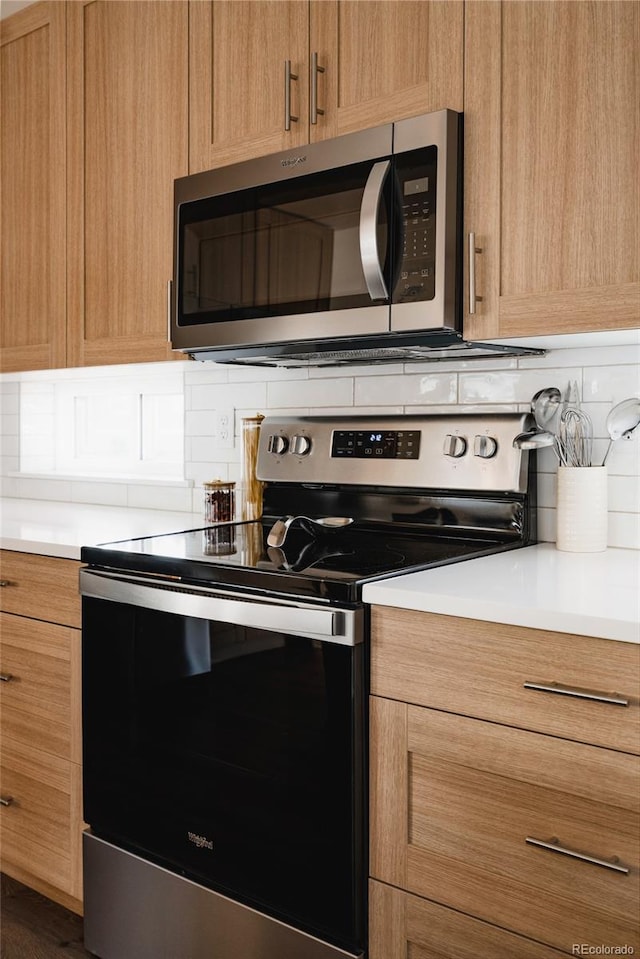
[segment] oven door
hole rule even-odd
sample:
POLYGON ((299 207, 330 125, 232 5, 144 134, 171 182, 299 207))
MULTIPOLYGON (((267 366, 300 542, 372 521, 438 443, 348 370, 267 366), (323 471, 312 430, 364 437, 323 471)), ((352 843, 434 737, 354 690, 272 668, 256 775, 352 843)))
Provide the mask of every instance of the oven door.
POLYGON ((83 693, 84 817, 96 836, 356 954, 364 943, 365 823, 365 681, 362 612, 275 604, 83 569, 83 693))

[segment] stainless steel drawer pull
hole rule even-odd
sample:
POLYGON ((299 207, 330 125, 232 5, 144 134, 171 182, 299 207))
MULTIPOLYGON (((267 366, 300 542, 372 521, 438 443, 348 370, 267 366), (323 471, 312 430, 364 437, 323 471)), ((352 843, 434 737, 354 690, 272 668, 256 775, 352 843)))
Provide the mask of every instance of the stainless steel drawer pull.
POLYGON ((624 874, 629 874, 629 868, 621 864, 617 856, 607 860, 561 846, 558 839, 554 837, 547 841, 542 840, 531 837, 526 837, 526 843, 532 845, 568 856, 574 858, 624 874))
POLYGON ((0 805, 7 807, 12 805, 14 801, 13 797, 9 796, 3 797, 5 796, 0 796, 0 805))
POLYGON ((298 75, 291 72, 291 60, 285 60, 284 85, 284 96, 285 106, 284 127, 285 131, 290 131, 291 127, 291 122, 298 122, 298 117, 291 114, 291 81, 298 80, 298 75))
POLYGON ((0 587, 6 587, 11 585, 10 581, 6 580, 0 580, 0 587))
POLYGON ((13 680, 13 674, 3 673, 1 674, 0 675, 0 682, 9 682, 13 680))
POLYGON ((606 692, 565 685, 555 682, 541 682, 527 681, 523 684, 525 689, 529 689, 537 691, 552 693, 595 701, 613 705, 626 706, 630 705, 629 699, 615 692, 606 692))

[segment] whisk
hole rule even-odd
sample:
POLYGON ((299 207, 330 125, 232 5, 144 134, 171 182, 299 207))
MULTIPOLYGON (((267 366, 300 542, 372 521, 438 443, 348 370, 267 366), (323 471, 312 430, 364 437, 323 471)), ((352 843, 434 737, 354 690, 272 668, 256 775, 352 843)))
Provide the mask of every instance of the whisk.
POLYGON ((555 447, 560 465, 566 467, 591 467, 592 461, 593 427, 591 419, 587 413, 573 406, 568 406, 561 412, 558 424, 555 447))

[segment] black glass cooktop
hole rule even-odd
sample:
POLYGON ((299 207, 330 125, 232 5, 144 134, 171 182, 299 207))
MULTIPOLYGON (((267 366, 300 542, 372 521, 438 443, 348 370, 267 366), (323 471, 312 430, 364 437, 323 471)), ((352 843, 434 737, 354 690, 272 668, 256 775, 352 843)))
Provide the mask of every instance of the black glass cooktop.
POLYGON ((503 549, 508 545, 493 538, 422 535, 414 531, 395 531, 387 527, 356 523, 348 527, 316 534, 298 525, 291 527, 282 546, 274 548, 266 543, 274 520, 222 525, 84 548, 81 560, 92 565, 127 571, 177 577, 186 582, 247 590, 349 603, 359 602, 363 583, 379 578, 450 563, 503 549))

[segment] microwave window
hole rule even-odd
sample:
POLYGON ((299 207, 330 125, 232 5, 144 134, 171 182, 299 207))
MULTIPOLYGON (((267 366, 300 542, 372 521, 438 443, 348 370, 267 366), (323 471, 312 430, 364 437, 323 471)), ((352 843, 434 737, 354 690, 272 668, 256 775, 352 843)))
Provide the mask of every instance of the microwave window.
MULTIPOLYGON (((370 304, 360 256, 359 226, 363 192, 373 161, 325 173, 315 174, 184 205, 181 210, 180 244, 181 270, 181 311, 188 323, 221 320, 346 308, 370 304)), ((377 227, 379 252, 383 264, 389 259, 388 198, 382 199, 377 227)))

